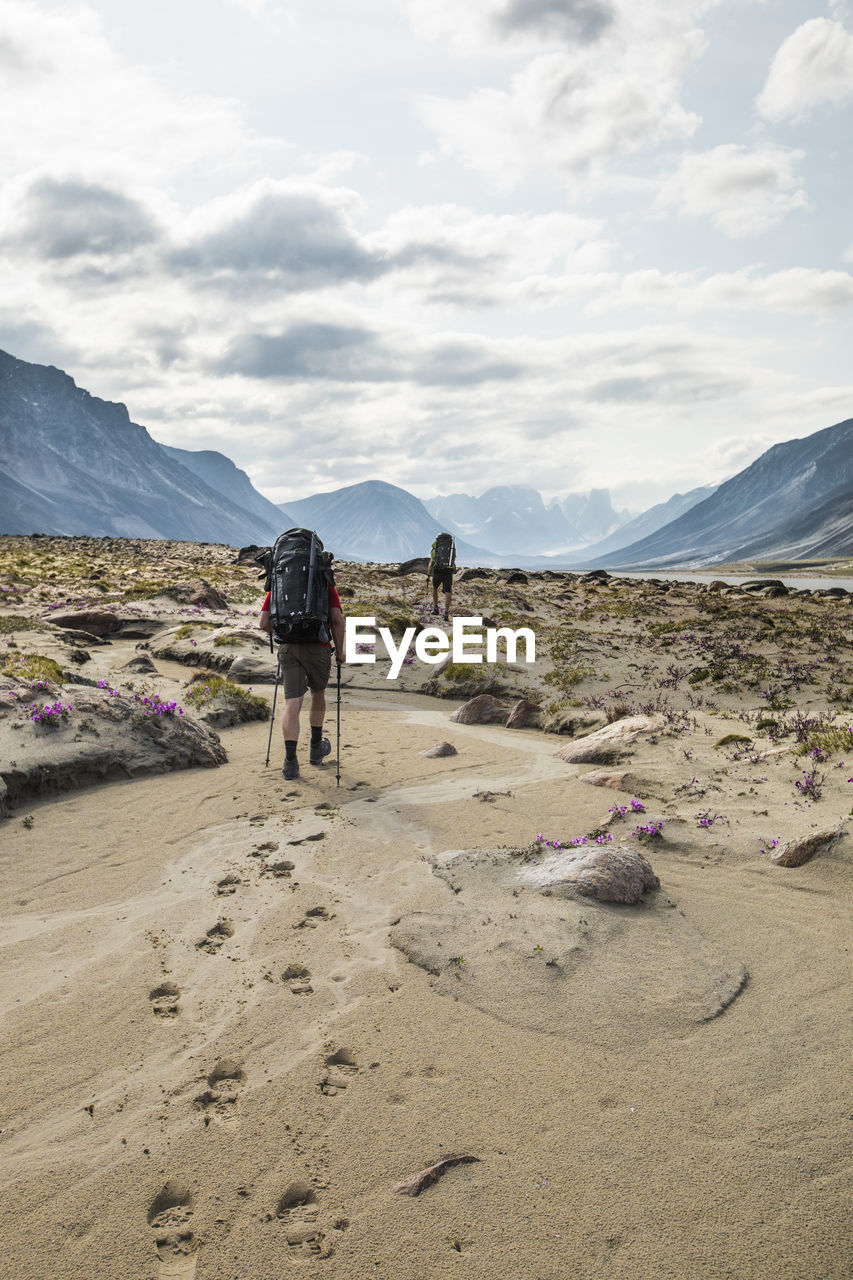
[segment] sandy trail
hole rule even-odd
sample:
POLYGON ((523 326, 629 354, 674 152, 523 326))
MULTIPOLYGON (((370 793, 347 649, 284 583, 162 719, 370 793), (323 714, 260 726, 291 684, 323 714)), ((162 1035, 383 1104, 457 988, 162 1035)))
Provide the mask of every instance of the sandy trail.
MULTIPOLYGON (((838 1280, 853 1271, 849 1224, 851 1164, 843 1089, 849 996, 849 866, 843 850, 784 876, 754 855, 733 854, 724 836, 707 856, 666 846, 652 856, 663 887, 693 926, 742 959, 749 983, 722 1017, 680 1035, 590 1045, 572 1024, 553 1034, 527 1030, 434 989, 434 980, 390 945, 388 932, 401 915, 479 906, 433 874, 427 857, 473 845, 527 843, 537 834, 587 830, 600 820, 613 796, 577 782, 580 769, 555 760, 553 736, 450 724, 446 702, 346 693, 340 789, 328 764, 289 784, 263 762, 267 731, 260 725, 227 731, 228 765, 94 789, 34 806, 32 831, 10 825, 4 843, 0 943, 4 972, 0 1066, 6 1084, 0 1148, 3 1181, 1 1274, 15 1280, 229 1280, 233 1277, 428 1280, 838 1280), (477 1155, 481 1163, 458 1166, 416 1200, 392 1194, 392 1184, 450 1151, 477 1155), (454 742, 458 756, 428 761, 418 754, 439 737, 454 742)), ((524 977, 509 971, 494 979, 512 985, 524 977)))

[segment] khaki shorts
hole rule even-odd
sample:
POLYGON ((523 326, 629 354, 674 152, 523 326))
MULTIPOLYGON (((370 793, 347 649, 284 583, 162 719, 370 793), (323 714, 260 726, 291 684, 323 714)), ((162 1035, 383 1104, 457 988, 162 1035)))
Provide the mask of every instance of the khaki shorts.
POLYGON ((315 690, 324 690, 328 684, 331 667, 331 646, 318 642, 280 644, 278 652, 278 661, 286 699, 303 697, 308 689, 315 690))

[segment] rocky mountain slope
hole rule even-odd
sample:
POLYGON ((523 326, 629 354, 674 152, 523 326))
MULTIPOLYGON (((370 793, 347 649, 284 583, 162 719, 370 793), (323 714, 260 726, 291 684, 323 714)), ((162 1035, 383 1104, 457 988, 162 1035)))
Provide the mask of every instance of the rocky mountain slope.
POLYGON ((791 528, 805 519, 808 531, 792 535, 802 557, 834 554, 817 548, 838 545, 840 515, 835 507, 853 487, 853 418, 802 438, 775 445, 739 474, 720 485, 711 496, 652 534, 613 553, 590 561, 591 566, 638 568, 697 566, 726 562, 744 556, 746 548, 760 545, 765 557, 789 554, 785 549, 791 541, 791 528))
POLYGON ((251 482, 235 468, 238 496, 224 491, 213 474, 221 464, 197 464, 208 469, 208 479, 187 464, 187 451, 170 452, 153 440, 144 427, 131 421, 124 405, 101 400, 76 385, 72 378, 57 368, 27 363, 0 351, 0 531, 125 536, 223 542, 235 545, 268 541, 281 531, 282 516, 256 492, 250 509, 241 500, 251 482))
POLYGON ((271 528, 281 531, 295 522, 289 514, 258 492, 245 472, 238 468, 231 459, 218 451, 206 450, 193 451, 161 445, 164 452, 174 460, 192 472, 207 485, 271 528))
POLYGON ((734 553, 734 559, 789 558, 793 560, 844 556, 853 554, 853 489, 849 489, 792 520, 784 522, 765 536, 746 544, 734 553))
POLYGON ((713 494, 717 486, 711 485, 698 487, 683 494, 675 494, 667 501, 659 503, 620 526, 616 530, 585 548, 584 554, 588 557, 597 557, 617 551, 646 537, 668 524, 713 494))

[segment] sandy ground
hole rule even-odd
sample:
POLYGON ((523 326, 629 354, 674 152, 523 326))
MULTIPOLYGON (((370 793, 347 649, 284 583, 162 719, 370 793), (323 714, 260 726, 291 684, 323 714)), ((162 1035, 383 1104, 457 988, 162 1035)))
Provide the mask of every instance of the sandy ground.
MULTIPOLYGON (((593 826, 614 795, 578 782, 583 769, 555 759, 553 736, 447 723, 447 703, 353 692, 344 701, 341 788, 328 764, 285 784, 277 763, 264 770, 265 727, 252 725, 225 732, 229 764, 84 791, 33 807, 33 828, 7 823, 3 841, 3 963, 2 1275, 20 1280, 325 1277, 337 1280, 462 1278, 827 1280, 851 1274, 849 1104, 842 1093, 849 1066, 849 856, 844 843, 800 869, 784 871, 716 840, 710 857, 662 847, 650 855, 665 891, 694 929, 744 963, 749 983, 721 1017, 677 1032, 648 1025, 640 1039, 616 1025, 598 1039, 579 1021, 531 1031, 435 988, 435 979, 389 944, 389 929, 410 912, 445 912, 459 900, 428 860, 449 848, 529 842, 539 831, 593 826), (392 1192, 395 1182, 449 1153, 475 1156, 413 1199, 392 1192), (418 753, 440 737, 455 742, 457 756, 426 761, 418 753), (230 936, 206 936, 223 919, 234 929, 230 936), (283 980, 287 966, 304 966, 308 975, 283 980)), ((512 989, 527 980, 516 962, 494 979, 512 989)), ((529 966, 542 965, 531 937, 529 966)))
MULTIPOLYGON (((800 766, 790 754, 715 749, 717 738, 744 725, 734 714, 696 706, 691 726, 641 738, 629 748, 630 791, 610 791, 580 781, 595 766, 566 764, 554 754, 565 739, 536 730, 450 723, 455 702, 422 696, 359 669, 343 692, 340 788, 331 761, 284 782, 279 741, 268 769, 264 723, 221 730, 227 764, 102 785, 19 805, 0 828, 3 1094, 0 1116, 0 1277, 18 1280, 446 1280, 840 1280, 853 1274, 849 1076, 851 903, 850 760, 829 759, 823 800, 806 804, 792 787, 800 766), (662 838, 643 847, 662 885, 635 908, 545 896, 511 879, 539 834, 564 841, 593 830, 633 796, 664 823, 662 838), (764 851, 768 841, 831 827, 841 838, 801 868, 775 867, 764 851), (447 1156, 468 1155, 415 1198, 394 1192, 395 1183, 447 1156), (708 1003, 721 974, 743 975, 722 1008, 708 1003), (429 760, 419 753, 440 739, 452 742, 458 754, 429 760)), ((111 678, 137 650, 132 639, 93 648, 86 675, 111 678)), ((187 667, 157 660, 163 696, 185 689, 187 667)))

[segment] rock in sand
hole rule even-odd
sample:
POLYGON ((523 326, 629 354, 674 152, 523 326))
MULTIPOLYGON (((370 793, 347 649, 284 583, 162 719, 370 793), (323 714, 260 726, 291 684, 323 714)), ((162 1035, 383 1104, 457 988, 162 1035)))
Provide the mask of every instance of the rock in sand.
POLYGON ((540 728, 542 721, 542 714, 539 706, 526 700, 522 699, 513 706, 506 722, 506 727, 512 729, 520 729, 529 727, 540 728))
POLYGON ((525 866, 518 876, 520 883, 539 889, 548 889, 555 894, 575 893, 601 901, 633 905, 637 903, 648 890, 659 888, 660 882, 647 859, 639 851, 628 846, 607 843, 559 850, 525 866))
POLYGON ((770 861, 776 865, 789 868, 798 867, 811 860, 816 854, 825 850, 837 839, 840 833, 835 830, 825 830, 814 834, 787 842, 784 846, 770 854, 770 861))
POLYGON ((626 717, 567 744, 555 753, 561 759, 569 763, 614 763, 622 751, 642 735, 660 732, 665 725, 662 716, 635 715, 626 717))
POLYGON ((462 724, 478 724, 505 723, 509 707, 503 701, 488 694, 482 694, 474 697, 455 710, 450 716, 451 721, 462 724))

